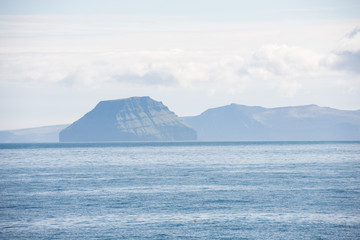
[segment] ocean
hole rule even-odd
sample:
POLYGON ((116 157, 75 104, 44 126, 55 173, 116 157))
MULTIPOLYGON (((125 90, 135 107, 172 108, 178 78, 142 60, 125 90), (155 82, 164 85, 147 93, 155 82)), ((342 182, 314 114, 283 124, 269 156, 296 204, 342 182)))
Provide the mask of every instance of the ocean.
POLYGON ((90 143, 66 144, 62 143, 42 144, 0 144, 0 239, 360 239, 360 142, 184 142, 166 143, 154 142, 150 143, 90 143))

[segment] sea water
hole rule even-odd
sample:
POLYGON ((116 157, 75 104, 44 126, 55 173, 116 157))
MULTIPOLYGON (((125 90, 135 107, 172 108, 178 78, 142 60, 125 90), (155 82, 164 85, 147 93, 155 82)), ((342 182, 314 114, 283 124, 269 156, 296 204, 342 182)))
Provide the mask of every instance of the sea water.
POLYGON ((0 144, 0 239, 360 239, 360 142, 299 142, 237 143, 192 142, 188 143, 108 143, 76 144, 0 144))

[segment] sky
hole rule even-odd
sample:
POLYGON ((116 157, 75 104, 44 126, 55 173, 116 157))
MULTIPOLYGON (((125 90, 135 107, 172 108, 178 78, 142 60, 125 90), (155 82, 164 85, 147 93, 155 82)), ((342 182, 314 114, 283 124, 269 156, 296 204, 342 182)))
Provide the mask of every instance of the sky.
POLYGON ((274 107, 314 104, 346 110, 360 110, 360 1, 339 0, 288 1, 192 0, 173 1, 165 0, 61 0, 0 0, 0 130, 14 129, 72 123, 89 111, 101 100, 119 99, 134 96, 149 96, 156 100, 161 101, 179 116, 191 116, 199 114, 207 109, 235 103, 253 106, 274 107))

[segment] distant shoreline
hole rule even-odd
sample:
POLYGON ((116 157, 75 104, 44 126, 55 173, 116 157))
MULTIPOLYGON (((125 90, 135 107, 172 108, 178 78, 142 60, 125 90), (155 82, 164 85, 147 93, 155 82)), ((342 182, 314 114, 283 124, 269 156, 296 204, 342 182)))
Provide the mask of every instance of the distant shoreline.
POLYGON ((137 142, 90 142, 62 143, 58 142, 44 143, 0 143, 0 149, 27 149, 31 148, 35 149, 40 148, 96 148, 119 147, 180 147, 203 146, 230 146, 265 145, 303 145, 336 144, 360 144, 360 141, 194 141, 162 142, 158 142, 154 141, 148 142, 137 142))

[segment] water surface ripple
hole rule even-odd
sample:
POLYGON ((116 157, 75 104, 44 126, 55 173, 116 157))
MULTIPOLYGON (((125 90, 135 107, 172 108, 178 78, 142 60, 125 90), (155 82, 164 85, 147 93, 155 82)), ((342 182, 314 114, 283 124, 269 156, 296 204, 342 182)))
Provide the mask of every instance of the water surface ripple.
POLYGON ((185 143, 112 143, 74 144, 0 144, 0 239, 6 239, 360 239, 360 142, 331 142, 205 143, 185 143))

